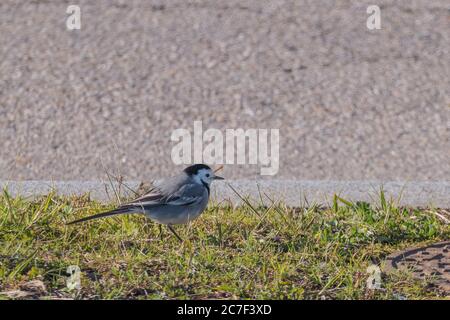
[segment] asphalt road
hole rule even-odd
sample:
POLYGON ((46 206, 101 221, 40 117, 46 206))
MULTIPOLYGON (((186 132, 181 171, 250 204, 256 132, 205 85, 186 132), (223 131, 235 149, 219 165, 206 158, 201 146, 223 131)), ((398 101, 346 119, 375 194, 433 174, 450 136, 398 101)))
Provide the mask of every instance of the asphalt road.
MULTIPOLYGON (((67 30, 66 25, 66 7, 75 1, 48 0, 21 1, 1 0, 0 6, 0 180, 91 180, 105 177, 104 168, 121 173, 127 179, 148 179, 169 174, 176 166, 171 162, 172 133, 177 127, 192 130, 194 120, 202 120, 204 129, 211 128, 274 128, 280 130, 280 166, 276 179, 391 180, 450 180, 450 6, 448 0, 360 1, 138 1, 76 1, 81 7, 81 30, 67 30), (381 30, 366 29, 367 6, 375 2, 381 6, 381 30)), ((235 178, 253 178, 259 174, 259 166, 226 166, 224 176, 235 178)))

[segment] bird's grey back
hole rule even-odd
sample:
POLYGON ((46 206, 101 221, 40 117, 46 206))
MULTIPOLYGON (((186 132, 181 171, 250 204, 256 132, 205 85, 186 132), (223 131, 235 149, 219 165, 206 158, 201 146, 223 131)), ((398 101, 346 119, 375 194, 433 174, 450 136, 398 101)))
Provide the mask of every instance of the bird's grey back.
POLYGON ((151 191, 147 199, 145 196, 132 204, 140 208, 141 203, 145 214, 150 218, 160 223, 167 224, 174 224, 185 223, 190 220, 195 219, 206 208, 209 198, 209 192, 206 187, 197 183, 188 175, 181 175, 170 178, 154 183, 155 188, 153 192, 161 195, 160 201, 150 201, 146 200, 152 197, 151 191))
POLYGON ((168 201, 179 199, 185 199, 188 203, 191 198, 200 198, 198 197, 206 198, 206 202, 209 198, 209 189, 203 185, 198 183, 190 176, 183 172, 182 174, 162 180, 153 182, 153 188, 149 192, 137 199, 125 205, 132 205, 142 203, 157 202, 162 205, 168 201))
POLYGON ((181 174, 171 177, 164 179, 158 180, 153 182, 154 188, 164 196, 168 196, 172 195, 178 191, 179 191, 182 186, 186 184, 193 183, 193 179, 189 176, 183 172, 181 174))

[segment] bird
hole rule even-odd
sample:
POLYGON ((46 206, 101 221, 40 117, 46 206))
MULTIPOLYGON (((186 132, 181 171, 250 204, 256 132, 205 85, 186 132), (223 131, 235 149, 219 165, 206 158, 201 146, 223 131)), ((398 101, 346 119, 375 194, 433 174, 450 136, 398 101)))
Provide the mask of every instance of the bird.
POLYGON ((184 169, 181 173, 171 177, 154 182, 152 187, 149 192, 129 202, 122 204, 117 208, 113 210, 82 218, 74 221, 68 222, 67 225, 70 225, 101 218, 123 214, 129 214, 140 213, 155 222, 160 224, 160 232, 162 231, 161 225, 166 225, 173 234, 181 241, 183 241, 172 227, 174 225, 185 224, 199 217, 202 212, 206 209, 210 195, 210 185, 215 180, 224 180, 224 178, 214 174, 222 168, 222 166, 213 171, 208 165, 202 164, 194 164, 184 169))

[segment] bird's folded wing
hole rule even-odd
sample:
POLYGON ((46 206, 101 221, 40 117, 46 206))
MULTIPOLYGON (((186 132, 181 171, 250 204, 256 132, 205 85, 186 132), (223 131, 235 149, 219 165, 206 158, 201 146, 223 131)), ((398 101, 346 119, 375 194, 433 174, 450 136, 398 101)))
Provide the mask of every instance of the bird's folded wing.
POLYGON ((138 198, 133 200, 130 202, 125 205, 140 204, 146 202, 160 202, 165 197, 160 191, 156 189, 152 189, 152 190, 138 198))
POLYGON ((163 194, 159 190, 155 189, 144 195, 127 204, 133 206, 169 205, 184 206, 195 204, 201 202, 203 195, 204 197, 203 191, 204 193, 203 187, 196 184, 185 184, 172 194, 168 195, 163 194))
POLYGON ((166 202, 165 204, 169 205, 182 206, 186 206, 198 203, 202 200, 201 199, 200 197, 175 197, 166 202))

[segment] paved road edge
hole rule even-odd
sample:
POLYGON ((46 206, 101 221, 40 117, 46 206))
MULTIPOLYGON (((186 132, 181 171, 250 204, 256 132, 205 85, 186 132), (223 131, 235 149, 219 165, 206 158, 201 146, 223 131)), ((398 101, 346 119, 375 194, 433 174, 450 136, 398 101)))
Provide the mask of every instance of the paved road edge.
MULTIPOLYGON (((268 205, 273 201, 283 201, 287 206, 298 207, 312 204, 331 205, 334 194, 351 201, 363 201, 375 204, 379 203, 379 195, 382 187, 388 199, 392 199, 401 206, 422 207, 450 208, 450 182, 443 181, 437 182, 419 182, 415 181, 403 182, 381 181, 305 181, 283 180, 232 180, 230 181, 214 183, 211 192, 213 201, 223 204, 242 205, 242 199, 227 185, 228 183, 243 197, 248 197, 251 201, 268 205)), ((105 181, 0 181, 0 188, 7 189, 9 194, 13 196, 20 195, 26 197, 32 197, 46 194, 53 190, 59 195, 79 195, 89 193, 92 199, 103 201, 112 201, 116 196, 110 183, 105 181)), ((137 181, 129 181, 124 183, 131 189, 136 190, 141 183, 137 181)), ((120 190, 120 195, 130 195, 131 191, 123 186, 119 189, 116 183, 115 188, 120 190)))

